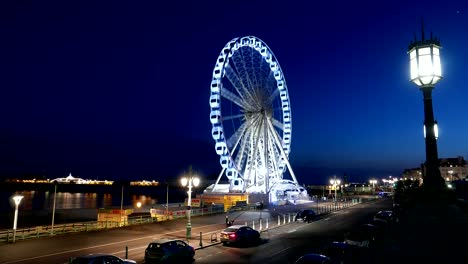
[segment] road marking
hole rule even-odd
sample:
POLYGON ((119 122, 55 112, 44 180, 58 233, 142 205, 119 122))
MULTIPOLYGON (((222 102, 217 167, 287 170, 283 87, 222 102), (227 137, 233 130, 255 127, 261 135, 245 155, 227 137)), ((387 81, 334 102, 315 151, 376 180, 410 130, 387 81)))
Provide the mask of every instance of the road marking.
POLYGON ((296 231, 296 229, 294 229, 287 232, 288 233, 292 233, 296 231))

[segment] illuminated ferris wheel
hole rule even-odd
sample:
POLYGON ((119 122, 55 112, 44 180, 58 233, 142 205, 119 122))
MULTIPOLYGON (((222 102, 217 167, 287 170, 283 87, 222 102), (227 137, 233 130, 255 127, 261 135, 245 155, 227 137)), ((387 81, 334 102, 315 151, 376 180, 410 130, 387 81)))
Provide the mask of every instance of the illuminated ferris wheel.
POLYGON ((216 152, 220 157, 220 162, 222 170, 212 191, 219 189, 218 184, 223 173, 229 179, 229 192, 248 192, 267 193, 282 183, 286 182, 297 186, 297 181, 288 160, 291 144, 292 120, 290 102, 286 82, 280 66, 274 54, 262 40, 252 36, 232 39, 222 50, 217 59, 211 83, 210 108, 210 120, 212 124, 212 136, 215 141, 216 152), (288 167, 292 180, 283 180, 283 175, 288 167))

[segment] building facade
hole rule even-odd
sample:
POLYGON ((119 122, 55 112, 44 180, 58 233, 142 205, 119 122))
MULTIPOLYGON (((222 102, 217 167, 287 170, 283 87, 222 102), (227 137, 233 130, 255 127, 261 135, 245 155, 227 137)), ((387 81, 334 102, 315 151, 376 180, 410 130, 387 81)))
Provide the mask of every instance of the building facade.
MULTIPOLYGON (((449 182, 459 180, 463 180, 468 179, 468 167, 467 163, 462 156, 459 156, 455 158, 443 158, 439 159, 439 168, 441 175, 445 181, 449 182)), ((423 163, 420 168, 405 169, 403 173, 403 178, 414 179, 419 179, 422 184, 422 170, 425 168, 423 163)))

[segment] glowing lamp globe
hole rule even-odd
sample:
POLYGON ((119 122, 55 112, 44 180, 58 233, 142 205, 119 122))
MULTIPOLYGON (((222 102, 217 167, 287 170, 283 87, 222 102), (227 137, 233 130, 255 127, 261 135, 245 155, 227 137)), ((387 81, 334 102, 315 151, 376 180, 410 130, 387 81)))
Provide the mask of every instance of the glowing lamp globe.
POLYGON ((192 182, 193 180, 193 186, 197 187, 199 185, 200 181, 201 180, 197 177, 193 178, 192 182))
POLYGON ((411 46, 409 51, 410 59, 410 80, 421 88, 426 87, 434 87, 436 83, 438 83, 442 77, 441 67, 440 52, 440 47, 438 41, 430 39, 432 40, 419 42, 411 46))
POLYGON ((182 186, 185 186, 183 187, 187 186, 188 182, 188 179, 186 177, 182 177, 184 178, 181 178, 181 182, 182 186))

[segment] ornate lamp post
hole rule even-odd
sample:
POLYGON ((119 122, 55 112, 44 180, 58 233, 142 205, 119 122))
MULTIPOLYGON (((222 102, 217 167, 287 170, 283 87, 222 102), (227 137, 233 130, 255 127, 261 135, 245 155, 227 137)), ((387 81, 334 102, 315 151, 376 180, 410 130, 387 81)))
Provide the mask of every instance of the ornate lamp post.
POLYGON ((337 199, 337 186, 339 186, 341 182, 338 178, 337 180, 335 175, 335 178, 330 180, 330 184, 332 184, 333 185, 335 190, 335 195, 334 200, 336 203, 337 199))
POLYGON ((181 182, 182 186, 187 187, 188 187, 188 203, 186 215, 187 215, 186 238, 191 240, 191 195, 192 187, 197 187, 201 180, 192 173, 192 169, 190 166, 187 176, 181 178, 181 182))
POLYGON ((424 33, 424 29, 422 29, 422 39, 419 41, 415 39, 409 46, 408 53, 410 57, 410 71, 411 81, 417 85, 423 93, 424 109, 425 116, 424 123, 426 153, 425 172, 423 176, 423 186, 437 189, 445 187, 444 181, 440 174, 438 157, 437 144, 438 131, 437 124, 434 117, 432 102, 432 91, 437 83, 441 80, 442 76, 441 70, 440 49, 440 39, 433 38, 431 33, 430 39, 425 40, 424 33))
POLYGON ((19 195, 12 196, 15 203, 14 224, 13 222, 13 243, 15 243, 16 233, 17 225, 18 211, 18 207, 21 201, 24 197, 25 196, 19 195))

